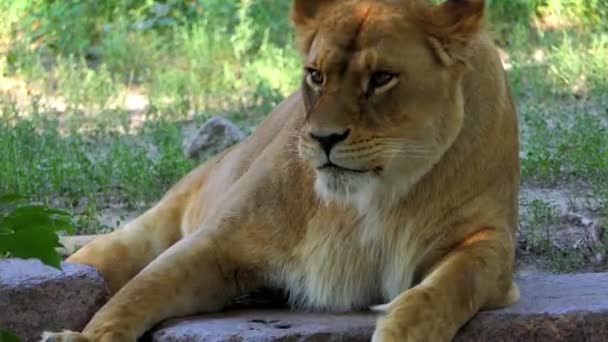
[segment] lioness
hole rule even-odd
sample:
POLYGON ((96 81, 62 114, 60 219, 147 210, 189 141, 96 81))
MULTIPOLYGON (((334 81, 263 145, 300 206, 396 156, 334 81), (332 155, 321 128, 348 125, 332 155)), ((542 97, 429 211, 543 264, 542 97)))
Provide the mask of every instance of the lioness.
POLYGON ((156 323, 166 318, 221 310, 230 299, 263 286, 285 289, 293 306, 306 309, 337 311, 357 310, 384 303, 377 308, 385 313, 378 322, 372 341, 450 341, 460 327, 481 309, 505 306, 518 300, 518 288, 513 282, 514 237, 518 220, 517 201, 519 188, 518 131, 516 113, 498 53, 482 27, 485 1, 448 0, 439 6, 416 0, 294 0, 291 16, 305 61, 301 89, 278 106, 249 139, 212 158, 175 185, 158 204, 126 226, 106 236, 99 237, 70 257, 68 261, 91 265, 101 270, 114 295, 81 332, 45 333, 45 341, 134 341, 156 323))

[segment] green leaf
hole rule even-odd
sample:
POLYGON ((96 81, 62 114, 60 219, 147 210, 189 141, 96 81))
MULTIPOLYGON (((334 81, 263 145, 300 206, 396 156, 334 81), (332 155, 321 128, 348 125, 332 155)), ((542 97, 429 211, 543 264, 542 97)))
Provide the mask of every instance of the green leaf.
POLYGON ((27 197, 17 194, 3 194, 5 195, 0 195, 0 206, 7 205, 5 204, 10 204, 23 200, 27 199, 27 197))
POLYGON ((31 258, 35 258, 39 259, 44 263, 50 266, 60 269, 61 257, 55 248, 59 243, 59 238, 55 231, 45 228, 37 227, 33 227, 28 229, 18 230, 13 234, 0 236, 0 252, 8 252, 14 257, 26 259, 31 258))
POLYGON ((71 217, 69 213, 61 210, 54 209, 39 205, 28 205, 26 206, 19 207, 8 213, 5 217, 0 219, 0 227, 17 231, 38 227, 42 227, 54 230, 55 231, 64 231, 71 234, 75 233, 76 229, 72 222, 71 217))
POLYGON ((5 227, 1 227, 0 225, 0 236, 5 235, 7 235, 14 234, 14 230, 5 227))
POLYGON ((21 340, 15 335, 7 331, 0 329, 0 342, 21 342, 21 340))

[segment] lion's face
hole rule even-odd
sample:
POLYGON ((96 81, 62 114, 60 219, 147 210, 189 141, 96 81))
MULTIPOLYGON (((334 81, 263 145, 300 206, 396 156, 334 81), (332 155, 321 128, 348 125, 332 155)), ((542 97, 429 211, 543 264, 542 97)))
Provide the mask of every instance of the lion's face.
MULTIPOLYGON (((304 127, 299 133, 299 154, 316 172, 316 190, 323 197, 350 200, 377 190, 397 195, 402 194, 437 161, 454 140, 460 129, 463 119, 463 101, 459 86, 464 64, 452 59, 452 55, 415 20, 412 7, 376 1, 320 1, 316 12, 313 5, 295 5, 293 17, 305 57, 305 70, 302 85, 306 116, 304 127)), ((420 6, 417 11, 425 10, 420 6)))

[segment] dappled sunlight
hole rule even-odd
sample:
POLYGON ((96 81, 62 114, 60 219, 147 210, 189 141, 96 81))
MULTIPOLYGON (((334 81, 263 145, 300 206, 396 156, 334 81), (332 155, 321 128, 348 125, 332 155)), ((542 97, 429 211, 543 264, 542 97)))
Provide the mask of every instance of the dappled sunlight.
POLYGON ((505 70, 508 71, 512 69, 511 59, 510 55, 506 50, 502 48, 498 48, 498 52, 502 63, 505 70))
POLYGON ((535 62, 541 64, 545 62, 547 58, 546 53, 543 49, 537 48, 533 53, 533 58, 535 62))
MULTIPOLYGON (((96 131, 100 122, 105 122, 105 129, 113 131, 119 134, 138 134, 147 121, 158 119, 152 115, 147 115, 150 108, 150 98, 141 87, 134 86, 129 88, 123 87, 119 93, 101 104, 70 103, 66 97, 47 92, 19 77, 0 77, 0 99, 6 104, 10 103, 16 110, 14 113, 16 118, 30 119, 43 113, 58 120, 58 130, 63 137, 76 133, 85 134, 90 131, 96 131), (75 121, 80 125, 77 130, 72 129, 75 121), (125 127, 125 119, 128 123, 125 127)), ((195 113, 191 112, 172 118, 165 118, 170 121, 181 121, 188 118, 192 120, 195 113)))
POLYGON ((124 109, 128 111, 145 111, 149 106, 150 102, 148 96, 137 91, 129 89, 124 97, 124 109))

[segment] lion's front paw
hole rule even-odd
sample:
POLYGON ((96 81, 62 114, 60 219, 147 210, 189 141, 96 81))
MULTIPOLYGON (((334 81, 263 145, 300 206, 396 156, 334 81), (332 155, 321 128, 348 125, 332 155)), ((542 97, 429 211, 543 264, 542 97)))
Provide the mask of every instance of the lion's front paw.
POLYGON ((383 342, 396 341, 394 338, 390 337, 387 336, 385 332, 380 330, 381 329, 376 329, 372 337, 372 338, 371 342, 383 342))
POLYGON ((435 340, 428 334, 421 334, 421 331, 418 329, 412 329, 408 331, 403 330, 399 331, 398 330, 376 329, 374 333, 372 338, 372 342, 423 342, 427 341, 432 342, 442 340, 435 340))
POLYGON ((372 338, 372 342, 418 342, 418 340, 413 339, 405 332, 398 331, 400 330, 387 328, 383 326, 378 326, 375 331, 372 338))
POLYGON ((451 339, 445 337, 440 330, 432 328, 433 325, 428 322, 417 322, 414 324, 410 324, 388 318, 381 318, 378 323, 372 338, 372 342, 446 342, 451 339))
POLYGON ((94 341, 81 333, 69 331, 65 331, 58 333, 46 332, 42 334, 41 342, 92 342, 94 341))
POLYGON ((60 333, 45 332, 42 336, 41 342, 135 342, 136 338, 127 334, 110 331, 94 333, 92 335, 69 331, 64 331, 60 333))

